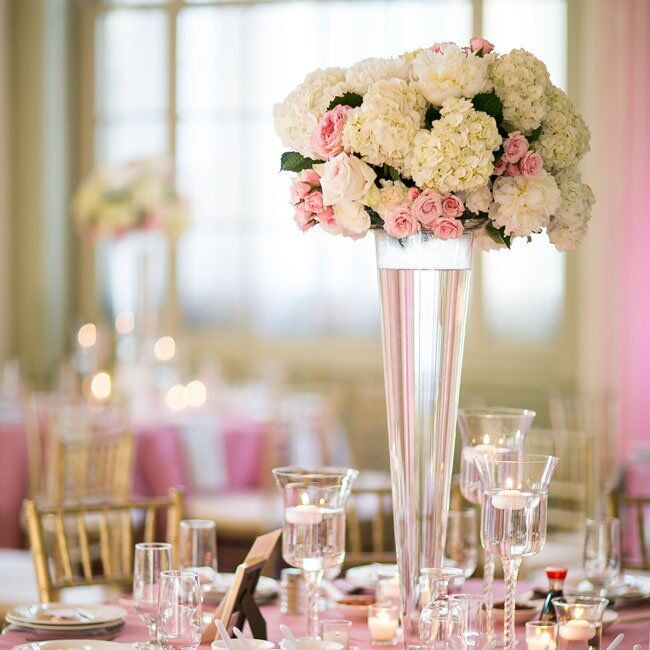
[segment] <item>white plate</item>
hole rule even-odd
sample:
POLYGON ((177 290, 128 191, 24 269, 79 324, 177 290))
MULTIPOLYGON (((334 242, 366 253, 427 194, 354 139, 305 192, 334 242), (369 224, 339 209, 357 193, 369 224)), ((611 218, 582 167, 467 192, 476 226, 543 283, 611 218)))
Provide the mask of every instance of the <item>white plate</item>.
POLYGON ((346 579, 352 586, 373 589, 376 585, 379 570, 392 571, 397 572, 397 565, 393 564, 389 564, 373 563, 373 564, 357 566, 349 569, 346 574, 346 579))
POLYGON ((336 609, 346 616, 352 619, 366 619, 368 615, 368 605, 354 605, 337 602, 334 604, 335 610, 336 609))
MULTIPOLYGON (((523 603, 518 601, 515 605, 515 624, 521 625, 537 617, 541 610, 541 605, 531 607, 532 603, 527 601, 523 603), (521 608, 521 605, 529 605, 529 607, 521 608)), ((504 614, 504 609, 495 607, 493 610, 493 622, 502 623, 504 614)))
MULTIPOLYGON (((650 578, 644 575, 627 573, 620 577, 618 581, 607 589, 607 595, 610 599, 614 599, 629 602, 641 601, 650 598, 650 578)), ((582 578, 568 583, 568 587, 575 589, 580 592, 594 592, 594 586, 587 580, 582 578)))
POLYGON ((122 608, 112 605, 73 605, 61 603, 51 603, 40 605, 19 605, 10 610, 7 614, 17 623, 36 625, 44 625, 50 627, 84 628, 90 626, 114 624, 125 619, 128 613, 122 608))
POLYGON ((113 642, 97 640, 69 640, 54 640, 39 642, 35 642, 14 646, 14 650, 18 649, 23 650, 123 650, 130 645, 113 642))
MULTIPOLYGON (((278 582, 274 579, 265 576, 261 576, 258 582, 256 589, 255 596, 262 599, 275 597, 279 591, 278 582)), ((219 573, 218 582, 217 586, 205 594, 209 597, 222 597, 234 581, 234 573, 219 573)))
POLYGON ((610 626, 618 620, 619 616, 618 612, 611 609, 606 609, 603 614, 602 621, 602 625, 603 631, 607 630, 610 626))
POLYGON ((76 632, 80 634, 87 632, 101 630, 112 630, 117 629, 125 622, 122 620, 106 623, 97 623, 83 626, 75 625, 51 625, 28 622, 18 619, 16 619, 9 614, 6 614, 5 619, 8 623, 16 625, 26 629, 42 632, 76 632))

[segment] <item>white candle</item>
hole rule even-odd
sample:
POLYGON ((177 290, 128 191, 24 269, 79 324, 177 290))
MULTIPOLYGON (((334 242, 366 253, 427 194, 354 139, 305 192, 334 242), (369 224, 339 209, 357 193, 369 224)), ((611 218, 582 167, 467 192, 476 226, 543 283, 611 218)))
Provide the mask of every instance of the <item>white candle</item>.
POLYGON ((593 637, 596 631, 594 625, 587 620, 579 619, 573 619, 559 626, 559 633, 560 637, 568 641, 585 641, 593 637))
POLYGON ((502 510, 521 510, 526 506, 527 500, 527 495, 519 490, 513 489, 503 489, 491 497, 491 503, 494 508, 502 510))
POLYGON ((348 633, 338 630, 328 630, 324 631, 322 637, 323 641, 334 642, 343 645, 344 650, 348 650, 349 641, 349 637, 348 633))
POLYGON ((390 641, 394 639, 396 635, 398 626, 398 621, 387 617, 387 616, 378 615, 373 617, 368 617, 368 626, 371 638, 374 641, 390 641))
POLYGON ((321 523, 322 519, 322 514, 318 506, 310 504, 305 505, 301 505, 285 508, 285 519, 288 523, 297 524, 310 524, 312 525, 321 523))
POLYGON ((551 637, 547 631, 543 633, 526 639, 527 646, 527 650, 556 650, 556 644, 552 637, 551 637))

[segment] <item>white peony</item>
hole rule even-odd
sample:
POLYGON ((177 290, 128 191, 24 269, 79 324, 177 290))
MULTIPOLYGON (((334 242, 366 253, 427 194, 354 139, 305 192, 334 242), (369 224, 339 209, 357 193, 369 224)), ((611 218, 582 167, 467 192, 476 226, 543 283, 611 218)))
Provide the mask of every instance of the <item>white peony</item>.
POLYGON ((493 190, 493 202, 490 208, 489 216, 497 228, 504 227, 506 235, 527 237, 533 233, 538 232, 549 224, 550 219, 556 212, 560 204, 561 194, 554 177, 542 169, 540 173, 536 178, 527 178, 520 175, 509 177, 499 177, 494 181, 493 190))
POLYGON ((547 88, 551 82, 545 64, 524 49, 515 49, 507 54, 497 57, 489 65, 489 75, 496 93, 503 103, 503 117, 509 131, 518 130, 527 134, 539 126, 548 109, 547 88))
POLYGON ((491 86, 488 74, 488 60, 473 53, 464 51, 454 43, 441 44, 440 51, 435 51, 431 49, 425 50, 416 55, 412 64, 414 79, 425 98, 435 106, 441 106, 445 100, 449 98, 472 97, 477 94, 489 90, 491 86))
POLYGON ((488 252, 488 251, 504 249, 506 248, 504 244, 498 243, 490 236, 485 228, 480 228, 480 229, 473 231, 473 246, 475 250, 483 252, 488 252))
POLYGON ((405 80, 409 80, 410 66, 409 62, 402 58, 398 57, 396 58, 371 58, 365 59, 355 64, 349 68, 346 74, 346 83, 348 91, 357 93, 361 95, 365 95, 371 85, 377 81, 397 78, 405 80))
POLYGON ((466 193, 464 200, 465 207, 472 213, 477 214, 480 212, 488 212, 490 204, 492 200, 492 193, 488 185, 484 185, 479 188, 466 193))
POLYGON ((322 165, 315 165, 314 168, 321 177, 321 187, 324 205, 328 206, 346 202, 362 200, 374 185, 376 175, 375 171, 360 159, 342 152, 322 165))
POLYGON ((549 108, 542 122, 542 129, 539 139, 532 144, 532 148, 542 156, 545 168, 550 171, 564 168, 572 165, 582 158, 589 149, 590 132, 583 118, 578 114, 565 92, 550 84, 547 92, 549 108))
POLYGON ((334 206, 334 214, 337 226, 341 234, 354 238, 358 238, 364 236, 370 228, 370 217, 362 204, 356 201, 339 203, 334 206))
POLYGON ((442 192, 473 190, 487 184, 493 170, 493 151, 499 147, 502 141, 495 120, 484 112, 476 111, 468 99, 446 99, 441 110, 441 118, 433 122, 431 130, 420 130, 414 140, 413 146, 406 162, 406 171, 420 188, 432 188, 442 192))
POLYGON ((332 100, 346 92, 345 76, 346 72, 344 68, 327 68, 317 70, 310 73, 301 84, 292 91, 284 101, 275 105, 273 110, 276 132, 281 139, 284 146, 312 158, 318 157, 310 146, 311 137, 320 120, 327 111, 332 100))
POLYGON ((591 188, 582 182, 580 174, 575 167, 570 167, 556 175, 556 179, 561 195, 560 204, 547 229, 547 233, 551 241, 559 251, 573 250, 580 244, 587 231, 587 225, 591 215, 591 210, 595 200, 591 188))
POLYGON ((401 170, 406 155, 412 147, 413 140, 421 125, 424 111, 424 100, 417 92, 413 85, 401 79, 389 79, 373 83, 365 96, 362 106, 349 111, 343 133, 343 143, 346 150, 359 154, 363 159, 372 164, 379 165, 388 164, 401 170))

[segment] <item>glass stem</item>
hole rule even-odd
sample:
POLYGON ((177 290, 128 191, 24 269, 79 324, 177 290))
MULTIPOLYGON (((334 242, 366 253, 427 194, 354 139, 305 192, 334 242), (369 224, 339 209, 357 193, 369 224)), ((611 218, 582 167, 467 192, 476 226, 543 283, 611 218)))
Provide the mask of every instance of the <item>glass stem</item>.
POLYGON ((486 609, 487 621, 487 629, 490 639, 492 639, 494 632, 492 622, 492 613, 494 601, 494 595, 493 590, 495 570, 495 557, 493 553, 490 549, 486 549, 484 556, 484 600, 486 609))
POLYGON ((307 584, 308 593, 307 612, 307 636, 316 639, 320 638, 319 619, 319 603, 320 585, 323 575, 323 571, 303 571, 304 577, 307 584))
POLYGON ((505 589, 504 616, 504 629, 503 648, 506 650, 513 650, 516 644, 515 629, 515 608, 517 577, 522 558, 507 558, 503 558, 505 589))
POLYGON ((158 642, 157 635, 157 622, 147 625, 148 633, 148 643, 152 646, 156 646, 158 642))

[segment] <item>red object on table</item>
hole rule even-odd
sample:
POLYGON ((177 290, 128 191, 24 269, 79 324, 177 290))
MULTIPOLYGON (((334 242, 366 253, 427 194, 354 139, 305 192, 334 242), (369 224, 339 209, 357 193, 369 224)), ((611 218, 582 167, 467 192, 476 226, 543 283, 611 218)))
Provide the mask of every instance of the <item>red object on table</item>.
MULTIPOLYGON (((278 602, 260 608, 266 619, 269 639, 277 643, 283 638, 278 628, 281 623, 287 624, 298 637, 306 633, 306 623, 304 615, 290 616, 281 614, 278 602)), ((642 644, 643 647, 647 647, 649 636, 650 624, 647 620, 642 622, 623 624, 616 623, 604 633, 603 638, 606 647, 620 632, 625 634, 624 648, 631 648, 636 643, 642 644)), ((125 626, 115 641, 122 643, 131 643, 147 639, 146 627, 129 607, 129 613, 125 626)), ((351 632, 351 646, 357 646, 362 650, 371 650, 366 621, 354 620, 351 632)), ((25 642, 24 634, 14 631, 0 635, 0 650, 9 650, 14 646, 25 642)), ((469 593, 480 593, 482 589, 482 580, 468 580, 463 590, 469 593)), ((619 612, 624 615, 650 613, 650 604, 643 607, 637 607, 619 612)), ((525 648, 525 626, 517 626, 516 630, 517 638, 525 648)), ((322 614, 322 620, 338 618, 346 618, 335 610, 322 614)), ((503 582, 495 581, 495 594, 498 599, 503 594, 503 582)), ((520 582, 519 588, 520 592, 528 591, 530 586, 520 582)))

